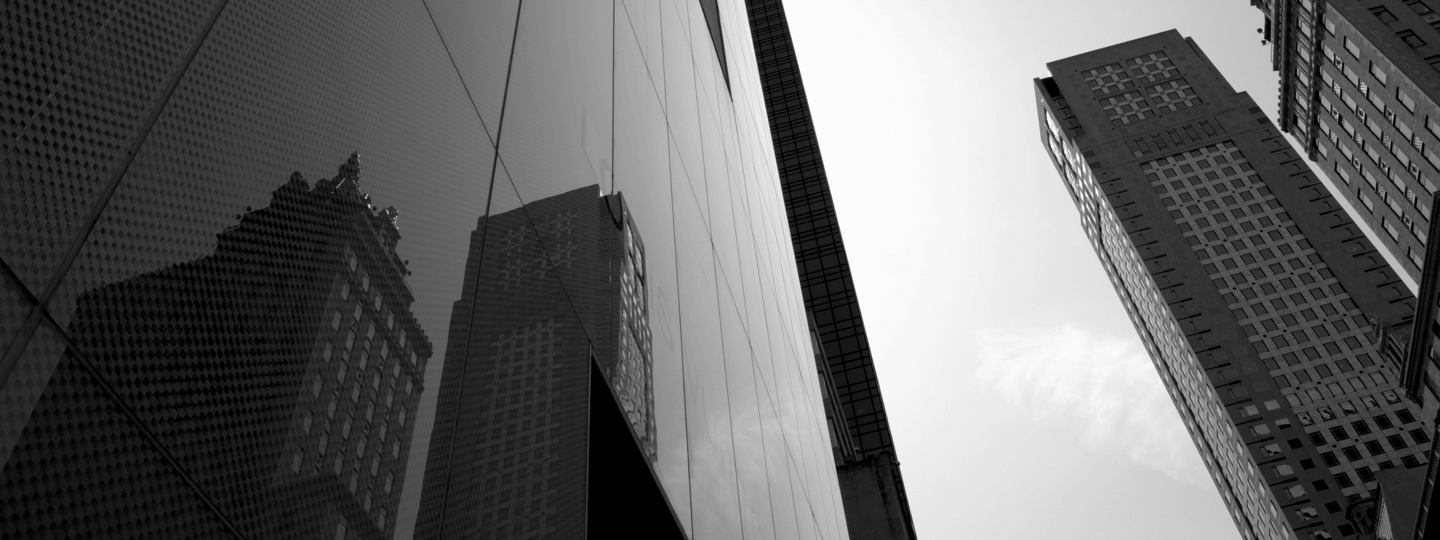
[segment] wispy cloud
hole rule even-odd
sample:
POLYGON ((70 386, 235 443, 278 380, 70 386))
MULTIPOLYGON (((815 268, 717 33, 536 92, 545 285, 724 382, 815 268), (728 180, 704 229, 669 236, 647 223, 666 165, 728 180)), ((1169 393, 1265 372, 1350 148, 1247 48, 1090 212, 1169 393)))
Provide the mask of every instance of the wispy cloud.
POLYGON ((1096 451, 1121 455, 1179 481, 1205 487, 1212 483, 1149 357, 1138 342, 1093 335, 1069 326, 1041 331, 982 331, 979 336, 980 363, 978 378, 1017 405, 1043 419, 1056 419, 1082 428, 1085 444, 1096 451))

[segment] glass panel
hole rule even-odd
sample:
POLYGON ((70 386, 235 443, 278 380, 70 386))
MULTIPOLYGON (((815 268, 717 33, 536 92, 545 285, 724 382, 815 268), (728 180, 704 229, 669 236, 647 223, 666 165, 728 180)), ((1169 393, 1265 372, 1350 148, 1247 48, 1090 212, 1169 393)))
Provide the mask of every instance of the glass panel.
POLYGON ((6 106, 0 112, 0 140, 5 156, 3 197, 7 210, 0 213, 0 230, 7 231, 0 254, 24 283, 39 294, 47 286, 73 242, 88 233, 86 223, 124 162, 123 158, 137 140, 142 127, 162 103, 162 96, 170 81, 185 69, 185 56, 215 13, 216 2, 188 2, 148 9, 121 1, 33 6, 11 3, 0 9, 10 42, 0 66, 5 81, 21 81, 25 84, 7 84, 6 106))
POLYGON ((741 530, 726 380, 726 366, 722 349, 715 269, 711 244, 693 194, 688 192, 693 184, 677 166, 672 145, 672 187, 675 191, 676 244, 681 291, 680 300, 686 388, 686 410, 692 484, 693 528, 697 537, 716 538, 740 538, 741 530))
MULTIPOLYGON (((639 46, 645 71, 653 83, 658 96, 665 96, 664 73, 664 61, 662 37, 661 4, 664 0, 624 0, 620 5, 622 9, 617 18, 617 34, 626 31, 631 32, 639 46)), ((622 92, 617 88, 617 95, 622 92)))
MULTIPOLYGON (((662 6, 663 39, 666 44, 664 49, 665 97, 667 117, 678 154, 672 166, 681 169, 692 186, 690 193, 702 214, 703 220, 708 229, 709 219, 709 205, 706 198, 704 160, 700 135, 700 124, 693 66, 686 36, 681 25, 682 17, 688 16, 683 7, 689 3, 681 3, 677 12, 677 5, 666 1, 662 6)), ((677 197, 686 192, 676 191, 677 197)))
POLYGON ((487 136, 492 147, 499 123, 507 75, 509 70, 519 0, 468 2, 460 0, 426 0, 425 4, 444 41, 447 51, 457 67, 461 78, 482 119, 487 136))
MULTIPOLYGON (((535 2, 523 7, 499 149, 509 174, 523 204, 591 185, 599 185, 606 195, 612 192, 613 59, 611 3, 601 2, 535 2)), ((505 212, 509 209, 496 206, 491 213, 505 212)))
POLYGON ((750 353, 750 347, 735 300, 736 293, 722 284, 720 294, 721 322, 727 391, 737 480, 744 539, 775 538, 774 520, 771 516, 769 486, 765 458, 765 442, 762 437, 754 375, 754 363, 750 353))
MULTIPOLYGON (((30 315, 35 303, 35 299, 31 291, 27 290, 23 284, 18 281, 18 277, 10 271, 9 266, 0 267, 0 355, 4 355, 9 349, 17 333, 30 315)), ((4 375, 0 374, 0 381, 4 381, 4 375)), ((9 370, 7 365, 0 373, 9 370)))
MULTIPOLYGON (((795 498, 795 506, 798 529, 799 534, 794 537, 803 540, 815 540, 820 537, 814 512, 815 508, 807 492, 806 472, 792 457, 789 470, 791 476, 792 492, 795 498)), ((792 452, 798 454, 803 451, 799 444, 792 447, 792 452)))
POLYGON ((659 453, 654 465, 684 528, 690 528, 690 484, 685 412, 679 300, 681 296, 676 273, 676 255, 669 152, 664 114, 659 97, 652 86, 633 34, 617 31, 616 59, 615 188, 624 198, 644 242, 654 371, 655 407, 659 453))
POLYGON ((788 441, 789 436, 784 430, 779 418, 778 408, 772 396, 762 392, 760 398, 761 404, 760 409, 765 447, 765 454, 772 508, 775 524, 775 533, 777 538, 799 538, 799 527, 795 491, 792 486, 791 458, 792 452, 788 441))
POLYGON ((0 471, 0 535, 10 538, 112 537, 117 530, 147 538, 230 538, 235 523, 226 524, 213 505, 224 493, 200 493, 152 440, 138 430, 133 417, 117 406, 74 355, 64 353, 66 345, 58 331, 48 324, 38 327, 25 352, 26 358, 61 358, 28 420, 29 424, 0 471))

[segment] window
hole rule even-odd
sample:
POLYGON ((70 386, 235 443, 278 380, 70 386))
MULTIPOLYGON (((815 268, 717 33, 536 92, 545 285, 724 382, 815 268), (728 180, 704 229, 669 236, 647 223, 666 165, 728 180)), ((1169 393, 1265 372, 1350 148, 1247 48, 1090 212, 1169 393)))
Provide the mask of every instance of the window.
POLYGON ((1411 30, 1403 30, 1396 33, 1399 38, 1412 48, 1418 48, 1426 45, 1426 43, 1422 40, 1411 30))
POLYGON ((1372 61, 1370 62, 1369 71, 1378 83, 1383 86, 1387 84, 1387 74, 1381 66, 1372 61))
POLYGON ((1359 466, 1356 470, 1357 475, 1361 478, 1363 482, 1371 482, 1375 480, 1374 474, 1368 467, 1364 466, 1359 466))
POLYGON ((1396 97, 1409 112, 1414 113, 1415 111, 1415 103, 1413 99, 1401 89, 1397 87, 1396 92, 1396 97))
POLYGON ((1384 414, 1381 414, 1375 417, 1374 416, 1374 421, 1383 429, 1387 429, 1393 427, 1393 423, 1388 416, 1384 414))
POLYGON ((1420 0, 1406 0, 1407 5, 1418 14, 1423 15, 1431 14, 1433 11, 1425 3, 1420 0))
POLYGON ((1353 486, 1353 482, 1347 473, 1342 471, 1334 475, 1333 474, 1333 478, 1340 487, 1344 488, 1353 486))
POLYGON ((1354 422, 1351 424, 1353 428, 1358 434, 1362 436, 1371 433, 1371 430, 1367 422, 1362 419, 1354 422))
POLYGON ((1344 47, 1351 55, 1357 59, 1361 58, 1360 57, 1360 51, 1358 45, 1352 40, 1348 37, 1344 37, 1344 47))
POLYGON ((1378 457, 1384 454, 1385 451, 1382 445, 1377 441, 1372 440, 1364 443, 1366 448, 1372 456, 1378 457))
POLYGON ((1400 435, 1396 434, 1395 435, 1391 435, 1386 438, 1386 441, 1389 442, 1392 447, 1397 450, 1403 449, 1408 447, 1408 445, 1400 435))
POLYGON ((1338 466, 1340 462, 1332 452, 1325 452, 1321 454, 1322 459, 1328 467, 1338 466))
POLYGON ((1369 10, 1384 23, 1389 23, 1397 21, 1396 17, 1384 7, 1376 7, 1369 10))

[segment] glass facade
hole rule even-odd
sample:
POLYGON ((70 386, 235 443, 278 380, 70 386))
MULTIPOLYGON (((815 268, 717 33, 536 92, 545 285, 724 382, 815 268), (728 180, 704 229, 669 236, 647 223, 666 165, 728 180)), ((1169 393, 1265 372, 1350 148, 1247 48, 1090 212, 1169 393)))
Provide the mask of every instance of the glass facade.
POLYGON ((564 506, 589 465, 584 437, 592 365, 601 370, 675 518, 690 538, 847 538, 826 419, 745 6, 739 1, 485 2, 456 1, 271 3, 236 0, 148 5, 101 1, 5 7, 5 93, 0 95, 5 177, 0 247, 0 537, 475 538, 570 538, 585 524, 564 506), (431 508, 432 494, 448 491, 453 504, 431 508))

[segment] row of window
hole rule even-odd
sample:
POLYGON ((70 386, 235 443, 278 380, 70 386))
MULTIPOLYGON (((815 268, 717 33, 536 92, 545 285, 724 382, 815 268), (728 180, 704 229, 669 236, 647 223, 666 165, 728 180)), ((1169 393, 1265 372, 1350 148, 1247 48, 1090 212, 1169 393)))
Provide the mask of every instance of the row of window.
MULTIPOLYGON (((1280 226, 1268 216, 1255 216, 1270 209, 1261 201, 1268 192, 1253 175, 1252 168, 1231 143, 1227 142, 1144 164, 1147 177, 1196 252, 1213 280, 1223 289, 1225 260, 1234 264, 1236 255, 1250 255, 1249 250, 1262 247, 1249 245, 1240 228, 1248 233, 1257 231, 1256 222, 1269 229, 1280 226)), ((1270 491, 1249 458, 1234 428, 1221 427, 1224 438, 1237 444, 1235 477, 1212 469, 1221 485, 1229 484, 1237 498, 1249 501, 1236 505, 1243 508, 1245 516, 1252 523, 1269 523, 1279 515, 1265 493, 1270 491)), ((1249 393, 1242 384, 1216 387, 1214 394, 1226 401, 1248 398, 1249 393)), ((1222 366, 1211 381, 1237 376, 1235 366, 1222 366)), ((1268 244, 1273 241, 1289 240, 1277 229, 1275 238, 1267 240, 1263 234, 1248 240, 1256 244, 1268 244)), ((1258 424, 1244 427, 1252 435, 1269 433, 1270 426, 1258 424)), ((1228 445, 1222 445, 1222 456, 1230 456, 1228 445)), ((1280 428, 1290 427, 1279 421, 1280 428)), ((1235 425, 1220 419, 1227 426, 1235 425)))

